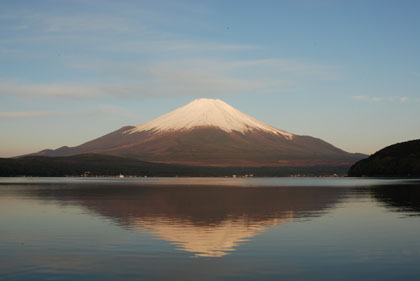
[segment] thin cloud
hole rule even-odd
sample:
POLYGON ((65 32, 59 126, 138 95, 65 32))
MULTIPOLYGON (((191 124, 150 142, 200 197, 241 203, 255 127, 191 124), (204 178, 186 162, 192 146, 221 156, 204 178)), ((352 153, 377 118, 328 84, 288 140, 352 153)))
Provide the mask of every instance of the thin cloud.
POLYGON ((157 52, 191 52, 195 53, 200 52, 222 52, 237 51, 254 50, 262 47, 256 45, 238 44, 234 44, 211 42, 200 42, 185 40, 162 40, 150 38, 148 40, 136 41, 127 41, 107 44, 107 45, 100 48, 105 51, 137 53, 150 52, 156 53, 157 52))
MULTIPOLYGON (((135 113, 127 109, 127 108, 110 104, 101 104, 88 109, 77 112, 77 116, 84 116, 88 117, 97 116, 107 116, 111 115, 128 116, 134 116, 135 113)), ((65 117, 72 117, 76 113, 69 111, 59 111, 61 112, 42 110, 30 110, 28 111, 0 112, 0 119, 14 119, 27 118, 50 117, 58 117, 56 116, 65 117)))
POLYGON ((352 96, 351 98, 354 100, 364 102, 382 102, 383 100, 383 98, 377 97, 373 97, 360 95, 358 96, 352 96))
POLYGON ((129 116, 134 115, 133 112, 123 107, 109 104, 103 104, 99 105, 93 109, 84 113, 84 114, 89 115, 99 116, 104 115, 116 115, 129 116))
POLYGON ((236 62, 203 60, 177 60, 154 63, 147 65, 138 65, 134 63, 128 63, 126 64, 102 61, 100 62, 72 64, 73 67, 110 77, 110 79, 126 81, 135 81, 133 85, 137 89, 136 96, 172 96, 170 95, 186 96, 197 95, 198 93, 209 96, 216 95, 225 95, 243 93, 247 93, 255 91, 262 93, 266 92, 266 88, 271 88, 275 85, 279 86, 279 91, 285 79, 281 79, 277 77, 274 79, 268 79, 264 76, 249 77, 240 73, 246 64, 236 62))
POLYGON ((25 24, 17 26, 16 27, 15 25, 14 30, 24 30, 29 28, 29 26, 25 24))
POLYGON ((45 117, 58 115, 58 113, 57 112, 47 111, 20 111, 18 112, 0 112, 0 118, 3 119, 26 118, 45 117))
POLYGON ((377 97, 365 96, 361 95, 359 96, 352 96, 351 98, 356 101, 365 102, 375 102, 373 103, 382 102, 397 102, 402 103, 419 102, 420 100, 420 99, 416 98, 402 97, 377 97))
POLYGON ((118 99, 129 99, 142 97, 161 96, 190 96, 197 95, 198 93, 210 96, 221 94, 225 94, 244 93, 258 89, 264 89, 268 84, 261 81, 251 81, 221 76, 208 73, 191 70, 180 71, 168 69, 155 69, 150 72, 151 77, 130 85, 110 84, 106 85, 92 84, 45 84, 41 85, 35 84, 0 83, 0 95, 36 99, 43 98, 47 99, 54 98, 83 100, 109 98, 118 99))
POLYGON ((211 72, 207 70, 193 69, 183 69, 167 67, 154 67, 149 70, 153 77, 154 78, 147 80, 144 91, 148 92, 152 95, 166 95, 170 94, 181 95, 196 95, 199 93, 208 96, 226 94, 244 93, 253 91, 258 89, 262 89, 266 86, 264 82, 256 80, 253 81, 230 77, 222 74, 220 75, 215 72, 211 72))
POLYGON ((59 17, 48 15, 49 16, 41 15, 36 15, 28 16, 28 19, 32 19, 41 23, 44 27, 44 32, 77 32, 81 33, 92 32, 104 31, 123 32, 133 31, 132 27, 123 18, 117 17, 113 17, 108 15, 104 16, 95 15, 95 16, 79 14, 80 15, 64 16, 59 16, 59 17))
POLYGON ((292 85, 299 85, 303 80, 312 79, 324 80, 337 79, 341 76, 338 68, 334 66, 310 63, 299 61, 275 59, 245 60, 234 60, 182 59, 161 61, 148 64, 125 63, 108 61, 93 61, 73 62, 69 63, 70 67, 104 76, 114 80, 129 81, 136 81, 136 87, 142 90, 142 94, 149 95, 148 93, 163 95, 173 94, 182 95, 189 95, 189 93, 202 93, 207 94, 211 92, 218 95, 232 93, 245 93, 258 90, 262 94, 270 87, 271 91, 277 87, 276 92, 282 92, 292 85))
POLYGON ((0 83, 0 95, 7 96, 16 96, 37 98, 41 97, 52 98, 50 97, 59 98, 82 99, 92 99, 104 97, 117 97, 121 98, 130 96, 136 89, 117 85, 87 84, 69 83, 38 84, 29 84, 5 82, 0 83))
POLYGON ((230 60, 188 59, 183 60, 161 61, 148 64, 125 63, 105 61, 79 62, 69 62, 69 67, 93 73, 109 81, 108 84, 59 83, 29 84, 13 82, 0 82, 0 95, 40 98, 89 99, 112 98, 117 99, 129 99, 141 97, 162 96, 193 96, 198 95, 215 96, 252 93, 280 93, 290 91, 302 84, 308 79, 337 79, 340 75, 336 67, 327 65, 308 63, 290 60, 270 59, 228 61, 230 60))
POLYGON ((23 52, 15 49, 9 48, 1 48, 0 46, 0 57, 7 58, 15 57, 19 57, 21 56, 23 52))

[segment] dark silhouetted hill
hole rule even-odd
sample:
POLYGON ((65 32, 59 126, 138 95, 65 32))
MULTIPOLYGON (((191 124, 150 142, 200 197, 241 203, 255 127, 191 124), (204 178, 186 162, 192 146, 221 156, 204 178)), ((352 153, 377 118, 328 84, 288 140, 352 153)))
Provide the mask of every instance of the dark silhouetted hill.
POLYGON ((361 160, 356 163, 349 169, 348 176, 358 177, 363 176, 396 177, 420 177, 420 139, 401 143, 398 143, 387 147, 377 152, 366 159, 361 160))

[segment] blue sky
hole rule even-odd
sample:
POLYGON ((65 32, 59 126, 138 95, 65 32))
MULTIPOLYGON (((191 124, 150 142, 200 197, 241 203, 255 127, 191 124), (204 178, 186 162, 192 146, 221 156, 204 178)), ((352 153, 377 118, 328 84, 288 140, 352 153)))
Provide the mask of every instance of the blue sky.
POLYGON ((143 123, 200 97, 219 98, 255 118, 292 133, 318 137, 350 152, 372 153, 387 145, 420 137, 420 5, 420 1, 335 1, 319 0, 269 1, 98 1, 94 0, 16 1, 2 0, 0 14, 0 157, 7 157, 65 145, 74 146, 125 126, 143 123))

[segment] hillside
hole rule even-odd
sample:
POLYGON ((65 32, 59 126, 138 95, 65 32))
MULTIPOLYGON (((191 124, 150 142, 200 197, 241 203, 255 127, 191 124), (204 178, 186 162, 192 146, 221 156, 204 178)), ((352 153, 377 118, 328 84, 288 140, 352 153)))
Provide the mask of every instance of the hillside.
POLYGON ((380 150, 366 159, 361 160, 356 163, 349 169, 348 176, 358 177, 363 176, 397 177, 416 177, 420 176, 420 140, 413 140, 407 142, 399 143, 392 145, 380 150))
POLYGON ((299 167, 215 167, 191 166, 153 163, 141 161, 137 159, 95 154, 82 154, 71 156, 59 157, 29 156, 16 159, 6 158, 0 158, 0 176, 33 176, 50 177, 73 176, 79 176, 86 173, 90 176, 117 176, 121 174, 135 176, 159 176, 163 177, 186 176, 231 176, 235 174, 239 176, 249 174, 256 176, 286 176, 298 174, 312 176, 319 176, 336 174, 345 175, 349 165, 331 166, 299 167))

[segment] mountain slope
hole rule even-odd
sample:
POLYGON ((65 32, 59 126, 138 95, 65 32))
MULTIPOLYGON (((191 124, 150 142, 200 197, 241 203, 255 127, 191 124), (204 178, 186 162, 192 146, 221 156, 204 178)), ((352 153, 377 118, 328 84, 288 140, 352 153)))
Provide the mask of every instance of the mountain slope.
POLYGON ((295 175, 298 174, 310 176, 326 176, 335 174, 344 175, 347 171, 350 165, 294 167, 219 167, 178 165, 147 162, 131 158, 94 154, 78 154, 76 155, 60 157, 30 156, 18 158, 0 158, 0 177, 21 176, 38 176, 45 177, 68 176, 79 176, 87 172, 91 176, 117 176, 121 174, 127 175, 138 176, 170 177, 179 176, 191 176, 222 177, 235 175, 242 176, 248 174, 252 174, 257 177, 274 177, 295 175))
POLYGON ((399 177, 420 176, 420 139, 401 143, 398 143, 387 147, 380 150, 366 159, 361 160, 352 166, 348 172, 348 176, 382 176, 399 177))
POLYGON ((62 147, 56 150, 45 150, 33 155, 54 156, 65 156, 83 153, 95 153, 137 158, 145 161, 188 165, 239 166, 299 166, 351 164, 363 157, 357 154, 351 154, 337 148, 322 140, 308 136, 299 136, 283 131, 261 122, 237 110, 220 100, 199 99, 147 123, 136 126, 127 126, 104 136, 75 147, 62 147))

